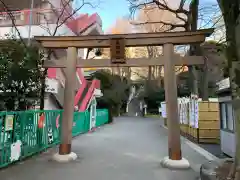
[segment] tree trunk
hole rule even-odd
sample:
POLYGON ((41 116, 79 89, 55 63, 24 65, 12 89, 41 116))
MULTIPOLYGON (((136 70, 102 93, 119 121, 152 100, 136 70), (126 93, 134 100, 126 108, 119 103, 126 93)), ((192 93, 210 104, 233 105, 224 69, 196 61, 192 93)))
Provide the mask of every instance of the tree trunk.
POLYGON ((108 108, 108 123, 112 123, 113 121, 113 115, 112 110, 113 112, 112 108, 108 108))
MULTIPOLYGON (((229 71, 230 78, 231 82, 232 96, 235 101, 240 97, 240 64, 240 60, 238 52, 239 48, 237 45, 240 41, 238 37, 240 27, 239 27, 238 23, 239 13, 240 15, 239 8, 240 4, 239 0, 233 0, 229 1, 225 0, 218 0, 218 2, 222 12, 225 24, 226 29, 227 51, 227 56, 229 71)), ((237 138, 236 143, 237 143, 236 147, 235 162, 237 169, 239 169, 240 163, 240 144, 239 140, 240 136, 240 107, 236 106, 235 107, 235 133, 237 138)), ((239 177, 239 172, 238 175, 239 177)))
MULTIPOLYGON (((231 82, 232 89, 233 99, 236 100, 240 101, 239 96, 240 98, 240 79, 239 81, 240 73, 240 61, 239 54, 235 60, 237 61, 232 61, 232 65, 231 78, 232 84, 231 82)), ((240 170, 240 107, 239 105, 234 108, 235 118, 235 127, 236 143, 236 150, 235 161, 235 165, 238 170, 240 170)), ((240 172, 237 172, 235 176, 236 176, 235 179, 238 180, 237 177, 240 177, 240 172)), ((238 31, 239 32, 240 28, 239 24, 237 28, 236 26, 236 36, 238 31)), ((236 54, 238 54, 239 47, 240 46, 236 46, 236 54)), ((240 38, 234 37, 236 38, 236 42, 237 44, 240 42, 239 39, 240 38)))
POLYGON ((124 67, 125 77, 126 77, 129 82, 131 78, 131 68, 129 67, 124 67))
POLYGON ((196 95, 200 94, 198 92, 198 82, 197 75, 197 71, 195 66, 191 66, 187 68, 189 68, 189 75, 190 73, 189 81, 189 85, 192 93, 196 95))
POLYGON ((120 67, 113 67, 112 70, 113 70, 113 74, 115 74, 121 76, 121 72, 120 67))
MULTIPOLYGON (((190 6, 190 11, 191 13, 190 18, 188 18, 190 22, 190 29, 191 31, 195 31, 197 30, 198 14, 198 10, 199 0, 195 0, 190 6)), ((196 95, 198 95, 198 80, 197 73, 198 73, 195 66, 189 66, 190 82, 191 92, 195 94, 196 95)), ((190 55, 196 55, 197 51, 197 50, 199 47, 199 45, 190 45, 190 55)))
POLYGON ((149 66, 148 75, 148 81, 150 82, 152 79, 152 66, 149 66))
POLYGON ((209 93, 208 82, 209 84, 208 75, 208 66, 207 62, 208 63, 206 58, 204 58, 204 63, 203 68, 201 73, 202 75, 202 80, 201 78, 202 85, 200 86, 201 90, 201 92, 202 94, 201 93, 202 100, 207 101, 208 101, 209 97, 209 93))
POLYGON ((160 87, 164 86, 162 85, 162 81, 161 72, 163 67, 162 66, 158 66, 158 71, 157 78, 159 87, 160 87))
POLYGON ((43 73, 43 75, 40 80, 41 82, 40 98, 40 110, 44 110, 44 105, 45 91, 45 85, 46 87, 45 83, 45 79, 47 75, 47 68, 46 68, 43 73))

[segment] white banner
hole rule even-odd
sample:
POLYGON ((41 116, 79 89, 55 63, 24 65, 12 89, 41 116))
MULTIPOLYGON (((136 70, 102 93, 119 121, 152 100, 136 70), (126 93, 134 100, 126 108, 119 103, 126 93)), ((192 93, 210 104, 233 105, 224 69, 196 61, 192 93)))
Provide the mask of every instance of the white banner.
POLYGON ((162 116, 163 118, 167 118, 166 106, 166 102, 161 102, 161 108, 162 116))
POLYGON ((189 98, 182 97, 184 98, 182 98, 183 106, 183 124, 188 124, 189 123, 188 120, 188 110, 189 102, 189 98))
POLYGON ((195 119, 194 126, 196 128, 198 128, 198 124, 199 114, 198 98, 199 97, 195 97, 194 110, 194 116, 195 114, 194 121, 195 119))
POLYGON ((188 124, 188 112, 189 98, 181 97, 183 98, 178 98, 178 106, 179 120, 180 124, 188 124))
POLYGON ((190 124, 190 126, 196 128, 198 128, 198 118, 199 114, 198 109, 198 96, 194 95, 191 95, 190 100, 190 105, 189 114, 190 120, 189 118, 190 124))
POLYGON ((194 115, 194 98, 192 94, 190 97, 190 105, 189 112, 189 116, 190 120, 189 118, 189 123, 191 127, 194 127, 194 122, 195 124, 194 120, 195 116, 194 115))
POLYGON ((179 98, 178 101, 178 109, 179 119, 179 123, 182 124, 183 122, 183 103, 181 98, 179 98))

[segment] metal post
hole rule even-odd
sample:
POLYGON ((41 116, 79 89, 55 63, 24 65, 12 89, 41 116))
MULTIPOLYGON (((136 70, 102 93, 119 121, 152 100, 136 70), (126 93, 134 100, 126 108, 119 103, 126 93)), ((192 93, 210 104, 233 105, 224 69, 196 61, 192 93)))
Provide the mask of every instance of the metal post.
POLYGON ((71 152, 72 131, 73 118, 74 108, 74 99, 76 75, 76 70, 77 52, 77 48, 73 47, 69 47, 67 50, 67 61, 68 61, 66 69, 66 78, 65 82, 64 99, 64 103, 63 108, 64 108, 62 120, 61 142, 59 149, 59 154, 62 155, 70 154, 71 152))
POLYGON ((175 70, 175 65, 173 60, 174 52, 174 48, 173 44, 164 44, 163 49, 163 53, 165 58, 166 58, 164 62, 164 78, 165 94, 167 113, 168 125, 167 123, 168 129, 168 141, 169 155, 169 159, 174 160, 181 160, 182 158, 181 152, 180 133, 179 119, 178 112, 177 91, 176 79, 175 70))
POLYGON ((31 4, 29 16, 29 21, 28 36, 28 43, 29 47, 31 43, 31 33, 32 21, 33 17, 32 19, 33 14, 34 2, 34 0, 31 0, 31 4))

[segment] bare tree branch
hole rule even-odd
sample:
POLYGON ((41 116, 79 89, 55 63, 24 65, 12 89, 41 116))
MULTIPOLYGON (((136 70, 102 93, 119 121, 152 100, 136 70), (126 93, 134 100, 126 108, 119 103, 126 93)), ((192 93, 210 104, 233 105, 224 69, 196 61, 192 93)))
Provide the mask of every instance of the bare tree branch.
POLYGON ((186 0, 181 0, 180 2, 179 9, 183 9, 184 6, 186 2, 186 0))
MULTIPOLYGON (((62 17, 65 11, 67 6, 70 4, 71 0, 65 1, 67 3, 64 4, 63 0, 61 0, 61 2, 63 6, 63 8, 62 8, 60 13, 57 19, 56 23, 56 27, 54 31, 53 30, 53 35, 51 36, 55 36, 55 35, 57 32, 58 28, 66 22, 66 19, 65 22, 58 24, 62 17)), ((72 14, 69 18, 68 16, 68 19, 73 16, 72 14)))
POLYGON ((153 21, 149 22, 151 21, 137 22, 131 22, 132 25, 139 25, 154 24, 162 24, 162 28, 165 26, 170 26, 169 30, 168 31, 172 30, 179 27, 181 28, 185 26, 185 25, 180 24, 176 24, 165 22, 160 20, 158 21, 153 21))
MULTIPOLYGON (((69 12, 67 9, 71 2, 71 0, 61 0, 61 3, 62 7, 60 12, 60 14, 58 10, 54 10, 55 13, 58 14, 56 21, 56 22, 53 23, 56 24, 56 25, 53 31, 51 31, 49 21, 45 13, 40 13, 38 14, 42 15, 45 21, 47 26, 45 26, 42 24, 39 25, 39 27, 40 27, 47 31, 50 36, 55 36, 59 28, 64 24, 78 12, 83 6, 88 5, 92 7, 93 8, 97 7, 98 5, 95 6, 93 5, 89 2, 85 2, 85 0, 82 0, 82 2, 81 6, 80 6, 72 12, 69 12), (64 15, 67 14, 67 16, 64 15)), ((55 51, 49 50, 47 54, 47 59, 51 59, 50 58, 52 54, 56 59, 57 57, 56 53, 53 52, 55 51)), ((52 6, 51 2, 47 2, 51 5, 52 6)), ((50 23, 52 23, 51 21, 50 23)))
POLYGON ((132 71, 133 74, 138 76, 139 77, 144 80, 148 80, 148 77, 140 74, 139 72, 141 71, 136 72, 138 71, 132 71))
POLYGON ((9 9, 7 5, 5 4, 3 0, 0 0, 0 1, 2 4, 5 10, 10 18, 12 23, 12 27, 14 27, 17 32, 18 35, 21 41, 25 47, 27 47, 26 44, 22 38, 21 33, 20 33, 18 28, 17 27, 15 23, 15 19, 12 13, 9 9))
MULTIPOLYGON (((98 5, 95 6, 89 2, 85 2, 85 0, 82 0, 82 5, 80 6, 71 13, 73 14, 71 14, 62 21, 57 27, 57 28, 64 24, 67 20, 73 16, 81 9, 83 8, 81 7, 88 5, 92 7, 92 8, 96 8, 98 5)), ((71 0, 68 1, 70 2, 71 0)))
POLYGON ((146 7, 144 8, 148 7, 148 6, 153 4, 153 2, 139 3, 140 4, 133 3, 136 1, 134 0, 126 0, 131 4, 130 9, 130 13, 132 17, 134 17, 137 10, 146 7))
POLYGON ((175 73, 179 73, 178 72, 180 73, 185 71, 184 70, 186 66, 184 65, 183 65, 180 67, 175 69, 175 73))
POLYGON ((153 24, 159 23, 157 24, 162 24, 162 29, 164 26, 166 30, 166 27, 168 27, 166 31, 171 31, 175 29, 180 28, 187 29, 188 25, 187 16, 188 18, 189 12, 190 11, 185 10, 183 7, 186 1, 187 0, 181 0, 180 4, 178 9, 174 9, 170 8, 165 0, 162 1, 164 2, 157 1, 159 0, 154 0, 147 3, 134 4, 132 1, 135 1, 133 0, 127 0, 131 2, 132 15, 134 17, 133 10, 138 10, 151 11, 155 9, 159 11, 168 12, 172 13, 176 18, 178 23, 167 22, 162 20, 160 20, 152 21, 148 19, 147 21, 141 22, 134 22, 134 19, 132 22, 133 25, 153 24))
MULTIPOLYGON (((47 31, 51 36, 55 36, 57 32, 59 27, 60 27, 65 23, 80 10, 83 6, 88 5, 94 8, 94 7, 91 3, 87 2, 84 1, 86 0, 82 0, 82 5, 80 6, 72 12, 71 13, 67 11, 67 6, 69 6, 72 1, 70 0, 61 0, 62 6, 61 12, 59 14, 59 11, 55 11, 56 14, 58 14, 56 22, 55 21, 56 26, 53 32, 54 33, 51 33, 51 29, 49 27, 49 23, 48 19, 44 13, 43 16, 43 17, 47 26, 48 27, 44 27, 43 24, 40 23, 40 27, 47 31), (68 13, 66 17, 64 13, 68 13)), ((21 34, 18 29, 15 23, 15 19, 12 13, 3 1, 4 0, 0 0, 1 3, 3 4, 4 8, 7 12, 12 22, 12 25, 16 30, 20 39, 23 43, 25 47, 27 47, 25 43, 22 38, 21 34)), ((45 84, 45 78, 47 74, 47 68, 45 68, 43 72, 43 76, 41 79, 41 83, 42 85, 41 90, 40 109, 43 109, 44 105, 45 84)), ((52 50, 48 49, 46 58, 49 59, 50 59, 52 55, 56 58, 57 58, 57 54, 52 50)), ((53 7, 51 3, 48 1, 52 7, 53 7)))
POLYGON ((166 4, 168 3, 162 3, 158 0, 153 0, 153 4, 154 2, 159 8, 160 9, 169 11, 175 14, 180 13, 187 15, 189 14, 189 11, 185 10, 183 7, 185 3, 185 0, 182 0, 178 9, 174 10, 176 9, 169 8, 171 7, 166 4), (181 8, 181 3, 183 3, 182 7, 181 8))

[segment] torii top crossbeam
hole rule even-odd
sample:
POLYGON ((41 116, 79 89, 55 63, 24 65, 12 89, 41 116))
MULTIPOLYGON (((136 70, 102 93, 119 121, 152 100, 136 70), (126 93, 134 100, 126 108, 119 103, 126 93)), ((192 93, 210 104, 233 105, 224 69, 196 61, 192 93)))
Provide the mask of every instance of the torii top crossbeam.
POLYGON ((108 48, 111 44, 110 39, 116 39, 120 38, 125 40, 125 47, 148 46, 156 46, 165 44, 170 43, 168 44, 179 45, 197 43, 201 43, 205 41, 205 38, 209 36, 213 33, 214 29, 205 29, 192 32, 170 32, 146 33, 124 34, 109 35, 83 36, 35 36, 35 40, 41 43, 44 48, 66 48, 70 47, 83 48, 108 48))

